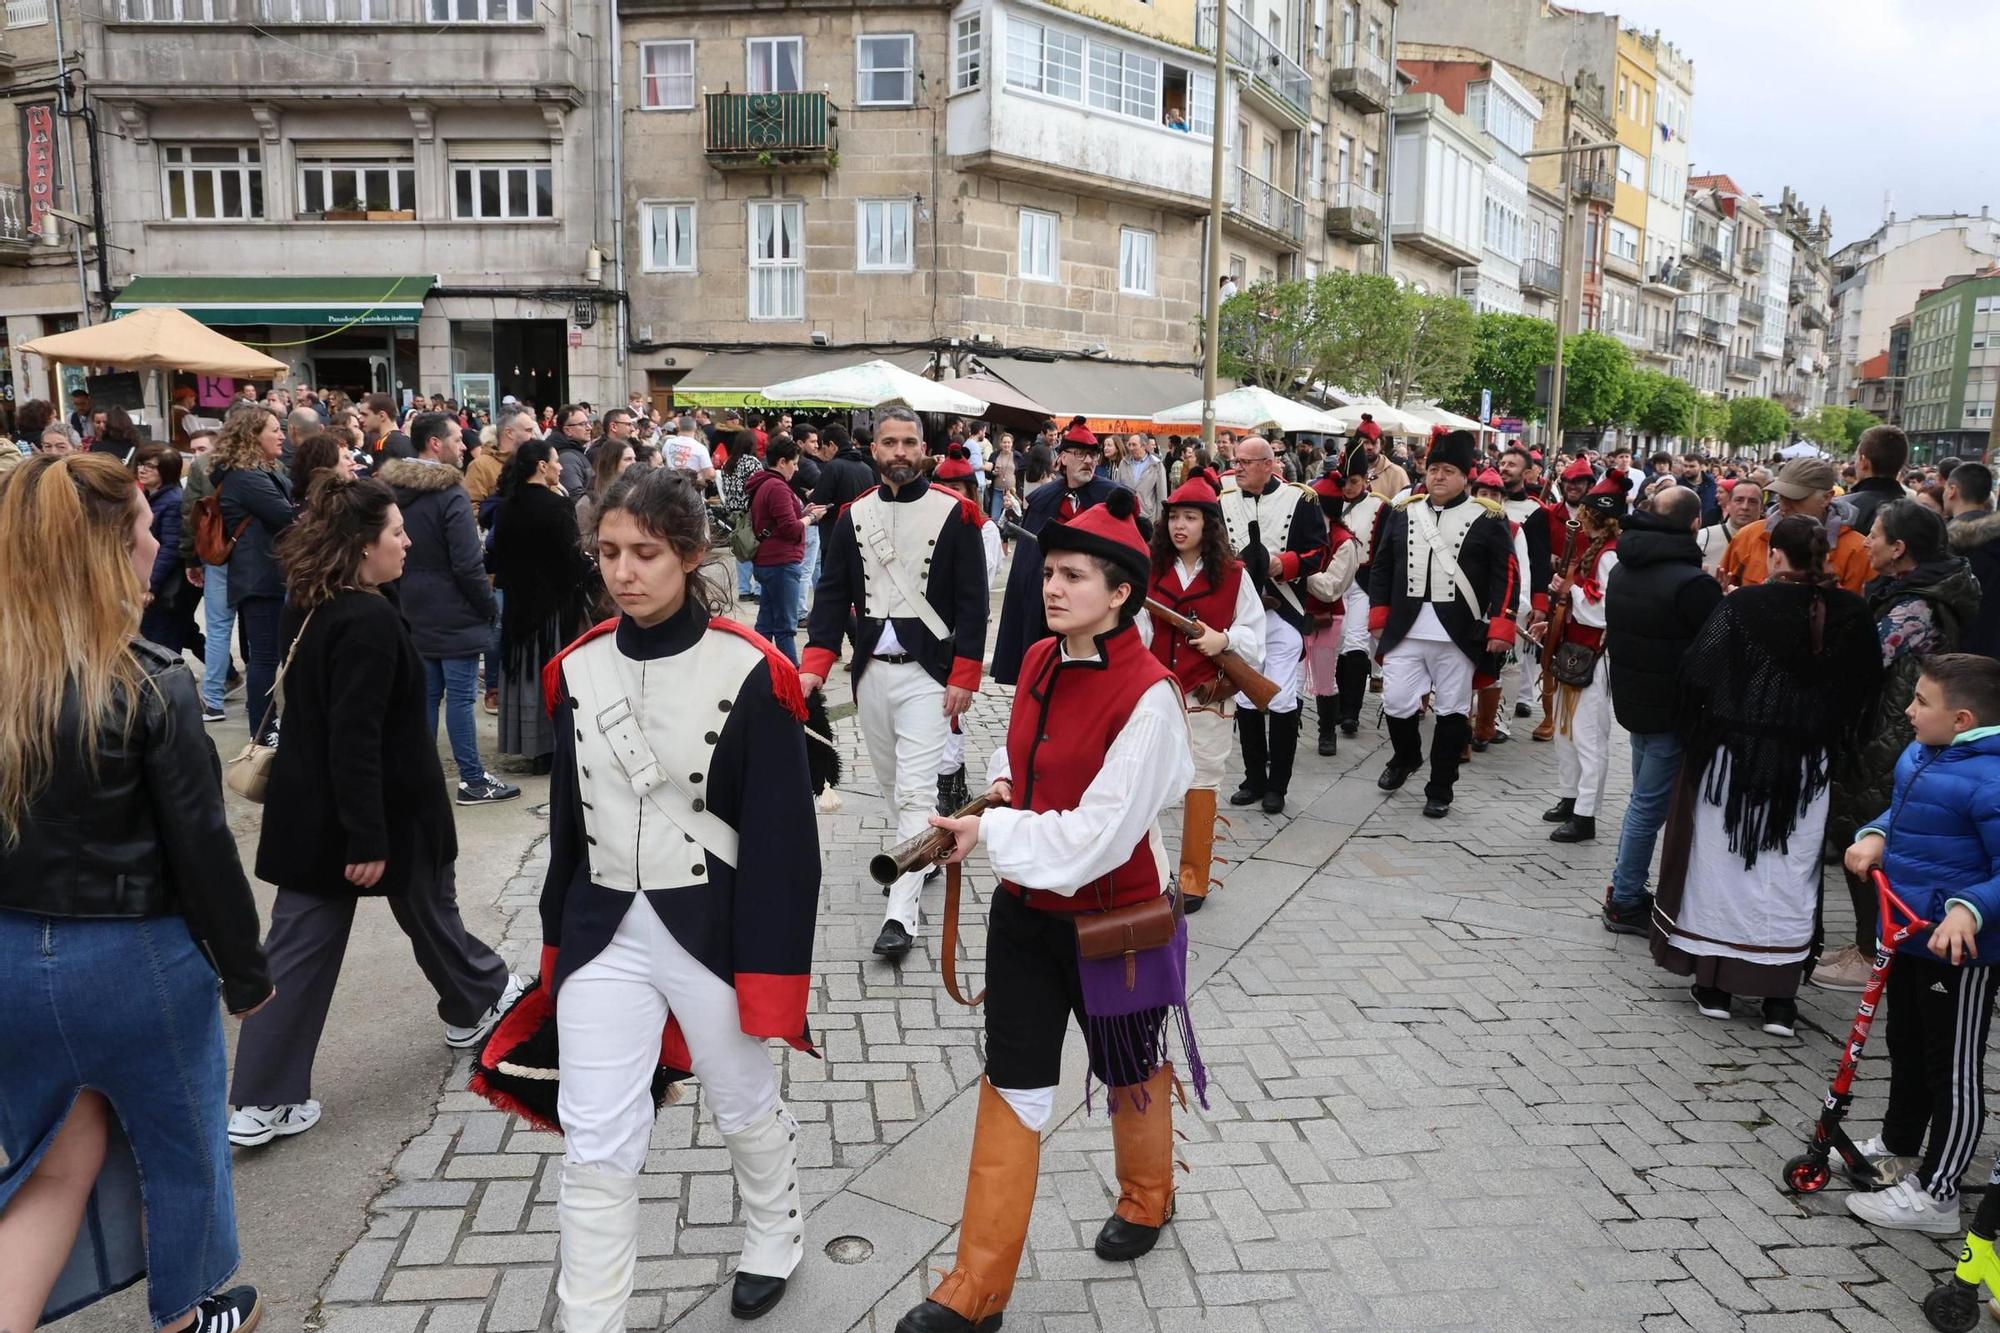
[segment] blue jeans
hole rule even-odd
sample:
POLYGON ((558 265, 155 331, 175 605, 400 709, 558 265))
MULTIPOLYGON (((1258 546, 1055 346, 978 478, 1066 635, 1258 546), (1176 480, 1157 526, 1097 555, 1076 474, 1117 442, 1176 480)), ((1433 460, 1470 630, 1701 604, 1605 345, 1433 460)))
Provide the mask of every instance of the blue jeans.
POLYGON ((200 692, 204 704, 212 711, 222 711, 232 662, 231 641, 236 616, 228 604, 227 565, 204 565, 203 600, 205 626, 205 648, 204 671, 200 692))
POLYGON ((804 590, 815 587, 819 575, 821 556, 821 536, 817 525, 809 524, 805 528, 801 602, 803 607, 804 590))
POLYGON ((497 691, 500 685, 502 642, 502 620, 505 594, 496 588, 494 592, 495 609, 489 646, 484 657, 484 677, 486 689, 497 691))
POLYGON ((791 564, 755 567, 754 573, 761 591, 761 600, 755 627, 758 633, 768 639, 796 665, 799 660, 796 645, 796 632, 803 586, 803 566, 800 562, 791 564))
POLYGON ((1673 790, 1681 773, 1682 743, 1678 733, 1631 733, 1632 794, 1623 821, 1612 885, 1612 901, 1620 905, 1643 902, 1658 831, 1664 823, 1673 790))
POLYGON ((477 786, 487 778, 477 747, 475 711, 477 701, 480 659, 477 655, 452 659, 424 658, 427 689, 426 708, 435 742, 440 699, 444 700, 446 728, 461 783, 477 786))
POLYGON ((757 590, 753 582, 753 573, 754 567, 749 560, 737 560, 737 591, 739 600, 747 599, 757 590))
POLYGON ((6 1070, 0 1118, 0 1210, 4 1210, 38 1166, 85 1087, 101 1092, 115 1111, 104 1165, 92 1189, 92 1203, 43 1313, 56 1319, 145 1276, 150 1317, 156 1326, 178 1317, 224 1285, 239 1263, 227 1123, 225 1052, 216 975, 194 943, 182 916, 84 921, 0 910, 0 1070, 6 1070))
POLYGON ((283 599, 275 596, 249 596, 239 602, 235 613, 241 618, 247 637, 246 666, 246 719, 252 729, 262 726, 267 737, 280 720, 272 705, 275 678, 287 645, 281 643, 283 599))

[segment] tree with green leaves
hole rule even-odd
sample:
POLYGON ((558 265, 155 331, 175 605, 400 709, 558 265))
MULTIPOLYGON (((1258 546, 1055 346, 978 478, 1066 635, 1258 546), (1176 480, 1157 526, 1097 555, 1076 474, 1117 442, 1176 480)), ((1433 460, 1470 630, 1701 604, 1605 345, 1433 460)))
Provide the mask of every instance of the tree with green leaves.
POLYGON ((1829 448, 1844 448, 1849 445, 1848 420, 1850 409, 1838 404, 1822 404, 1800 418, 1796 426, 1802 438, 1829 448))
POLYGON ((1703 441, 1721 441, 1727 433, 1729 420, 1729 407, 1727 401, 1711 394, 1698 395, 1695 411, 1695 439, 1703 441))
POLYGON ((1692 437, 1696 417, 1697 395, 1692 386, 1679 378, 1649 369, 1643 369, 1635 373, 1634 379, 1643 384, 1643 402, 1632 423, 1640 431, 1658 436, 1692 437))
POLYGON ((1317 366, 1319 337, 1312 284, 1302 281, 1257 283, 1223 302, 1219 312, 1222 335, 1217 354, 1221 373, 1290 398, 1317 366))
POLYGON ((1861 436, 1868 428, 1882 423, 1880 419, 1863 409, 1856 407, 1846 407, 1844 420, 1846 450, 1850 452, 1857 447, 1861 436))
POLYGON ((1585 331, 1564 339, 1564 387, 1561 426, 1565 431, 1576 430, 1599 432, 1619 422, 1627 406, 1628 380, 1632 370, 1630 352, 1616 339, 1600 332, 1585 331))
POLYGON ((1781 404, 1767 397, 1747 396, 1730 400, 1728 406, 1728 424, 1724 438, 1732 445, 1742 447, 1774 443, 1784 438, 1790 425, 1789 415, 1781 404))
POLYGON ((1536 404, 1537 372, 1541 367, 1553 364, 1555 352, 1555 328, 1551 322, 1532 316, 1489 311, 1477 315, 1471 367, 1459 390, 1444 399, 1446 407, 1466 415, 1477 415, 1482 390, 1491 390, 1493 409, 1497 414, 1527 420, 1543 420, 1547 409, 1536 404))
POLYGON ((1404 292, 1395 309, 1395 317, 1380 329, 1382 364, 1379 393, 1388 404, 1399 407, 1411 399, 1439 399, 1463 381, 1472 362, 1477 318, 1468 303, 1453 295, 1404 292))

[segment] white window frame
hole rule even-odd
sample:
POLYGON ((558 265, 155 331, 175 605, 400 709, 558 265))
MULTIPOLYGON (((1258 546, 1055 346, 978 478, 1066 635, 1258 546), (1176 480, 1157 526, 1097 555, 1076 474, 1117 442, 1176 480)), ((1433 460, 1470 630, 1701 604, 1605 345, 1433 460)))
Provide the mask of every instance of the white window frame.
POLYGON ((648 273, 695 273, 698 266, 698 210, 693 200, 642 200, 640 204, 641 216, 641 271, 648 273), (665 233, 669 252, 664 261, 655 259, 656 216, 663 212, 672 213, 682 211, 686 212, 686 254, 673 253, 673 232, 671 228, 665 233))
POLYGON ((546 158, 517 158, 513 159, 452 159, 449 164, 452 220, 510 223, 533 223, 550 221, 556 217, 554 163, 546 158), (510 210, 511 184, 508 178, 516 174, 525 175, 529 211, 517 215, 510 210), (486 211, 483 175, 488 172, 499 172, 499 208, 497 212, 486 211), (469 214, 459 210, 458 181, 461 173, 471 173, 474 206, 469 214), (546 214, 534 211, 539 194, 537 177, 547 173, 549 210, 546 214))
POLYGON ((1213 137, 1215 130, 1216 96, 1213 70, 1190 69, 1188 73, 1187 116, 1190 133, 1203 138, 1213 137))
POLYGON ((1156 234, 1148 230, 1122 227, 1120 233, 1119 289, 1124 294, 1150 296, 1155 294, 1155 270, 1156 234))
POLYGON ((1325 133, 1323 125, 1315 124, 1309 128, 1307 139, 1308 162, 1307 167, 1308 190, 1309 198, 1315 201, 1323 200, 1325 192, 1325 133))
POLYGON ((1011 17, 1007 22, 1008 48, 1005 80, 1011 86, 1080 105, 1085 104, 1087 80, 1086 42, 1082 35, 1042 23, 1011 17), (1031 53, 1033 70, 1026 69, 1031 53), (1059 78, 1059 82, 1051 78, 1052 70, 1059 78), (1025 48, 1032 43, 1032 53, 1025 48))
POLYGON ((907 107, 914 104, 916 84, 915 38, 913 33, 893 33, 863 32, 855 37, 855 104, 859 107, 907 107), (898 66, 868 66, 863 63, 863 53, 871 49, 871 43, 897 40, 903 44, 906 64, 898 66), (904 81, 904 96, 892 99, 875 99, 864 96, 869 74, 901 74, 904 81))
POLYGON ((689 111, 695 108, 695 43, 691 38, 639 42, 638 68, 640 81, 639 107, 643 111, 689 111), (654 71, 650 63, 655 54, 662 54, 675 48, 684 48, 688 54, 686 74, 654 71), (685 101, 671 100, 670 89, 674 81, 686 79, 685 101))
POLYGON ((914 271, 916 211, 913 200, 907 197, 865 198, 856 200, 856 271, 864 273, 906 273, 914 271), (880 234, 883 241, 882 259, 871 261, 868 254, 869 214, 877 209, 881 215, 880 234), (892 251, 893 215, 902 214, 902 246, 900 256, 892 251))
POLYGON ((429 0, 430 22, 444 24, 533 24, 536 19, 535 0, 429 0))
POLYGON ((1024 281, 1054 283, 1060 280, 1060 219, 1058 214, 1024 207, 1020 212, 1017 264, 1020 278, 1024 281), (1036 249, 1046 250, 1046 268, 1038 268, 1034 263, 1036 249))
POLYGON ((800 200, 748 200, 748 226, 746 244, 748 267, 747 318, 757 322, 800 322, 804 320, 805 253, 803 204, 800 200), (795 241, 795 253, 790 257, 759 257, 758 252, 759 210, 774 210, 773 238, 780 238, 790 231, 795 241), (795 300, 796 310, 759 311, 760 274, 788 273, 794 276, 783 279, 779 298, 795 300), (796 220, 789 230, 783 223, 788 216, 796 220))
POLYGON ((752 93, 791 92, 803 91, 805 86, 803 36, 753 36, 745 39, 745 88, 752 93), (757 87, 756 58, 758 49, 768 47, 773 52, 770 64, 773 83, 779 68, 776 50, 788 44, 795 52, 795 64, 798 86, 794 88, 757 87))
POLYGON ((953 64, 952 89, 953 93, 973 90, 981 86, 984 68, 984 34, 982 13, 976 11, 953 20, 953 64))
MULTIPOLYGON (((315 153, 308 145, 297 150, 297 195, 294 208, 295 216, 303 219, 322 218, 329 209, 307 210, 308 177, 319 175, 322 205, 330 204, 334 199, 333 177, 339 173, 385 172, 388 176, 390 211, 407 211, 414 214, 416 208, 415 155, 385 155, 369 158, 349 158, 315 153)), ((364 194, 366 183, 358 183, 364 194)))
POLYGON ((162 218, 170 222, 239 223, 267 220, 269 202, 264 191, 263 166, 259 144, 253 141, 191 141, 160 145, 161 193, 162 218), (213 216, 201 216, 193 211, 195 198, 194 181, 201 176, 209 177, 211 197, 219 211, 213 216), (240 217, 221 214, 224 177, 236 176, 238 193, 244 209, 240 217), (233 162, 195 162, 188 156, 194 150, 224 149, 235 149, 239 157, 233 162), (172 181, 178 177, 182 183, 182 198, 187 211, 177 214, 172 210, 172 181), (256 187, 257 207, 252 211, 253 181, 256 187), (170 160, 173 153, 183 154, 181 161, 170 160))

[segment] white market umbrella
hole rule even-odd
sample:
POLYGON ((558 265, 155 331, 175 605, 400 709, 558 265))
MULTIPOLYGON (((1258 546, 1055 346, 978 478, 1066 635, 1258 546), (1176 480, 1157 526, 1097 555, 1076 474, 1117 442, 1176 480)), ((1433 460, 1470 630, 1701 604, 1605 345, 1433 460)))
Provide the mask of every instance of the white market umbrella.
MULTIPOLYGON (((1282 433, 1303 432, 1330 434, 1342 430, 1332 413, 1290 400, 1259 386, 1243 386, 1214 398, 1215 422, 1218 427, 1241 430, 1254 430, 1270 425, 1282 433)), ((1152 420, 1155 425, 1198 424, 1202 421, 1203 400, 1197 400, 1154 414, 1152 420)))
POLYGON ((1414 407, 1402 409, 1404 413, 1455 430, 1463 430, 1478 433, 1490 432, 1492 428, 1472 419, 1431 404, 1419 404, 1414 407))
POLYGON ((828 403, 863 408, 901 404, 919 412, 941 413, 972 416, 986 412, 989 402, 900 368, 887 361, 878 359, 847 367, 821 372, 764 387, 761 392, 766 399, 779 403, 828 403))
POLYGON ((1339 421, 1342 432, 1351 432, 1357 428, 1364 413, 1371 414, 1383 431, 1393 434, 1414 435, 1428 435, 1432 423, 1390 406, 1382 400, 1375 398, 1360 398, 1347 405, 1332 411, 1329 415, 1339 421))
POLYGON ((1808 457, 1820 457, 1825 456, 1823 450, 1811 443, 1802 441, 1778 450, 1779 457, 1787 460, 1808 457))

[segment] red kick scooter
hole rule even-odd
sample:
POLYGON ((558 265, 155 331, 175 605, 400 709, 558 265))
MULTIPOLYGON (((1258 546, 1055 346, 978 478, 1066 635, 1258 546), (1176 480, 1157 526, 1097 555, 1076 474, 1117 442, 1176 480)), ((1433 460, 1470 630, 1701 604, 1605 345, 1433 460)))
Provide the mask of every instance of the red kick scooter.
POLYGON ((1897 897, 1881 867, 1874 867, 1869 874, 1878 896, 1878 941, 1872 969, 1835 1076, 1826 1095, 1806 1151, 1783 1164, 1781 1183, 1796 1193, 1815 1193, 1825 1188, 1832 1176, 1831 1154, 1838 1152, 1856 1188, 1869 1191, 1881 1189, 1893 1182, 1878 1179, 1873 1165, 1862 1155, 1842 1124, 1851 1102, 1851 1088, 1862 1051, 1877 1013, 1897 947, 1911 936, 1933 924, 1919 917, 1897 897), (1902 925, 1891 925, 1900 916, 1902 925))

